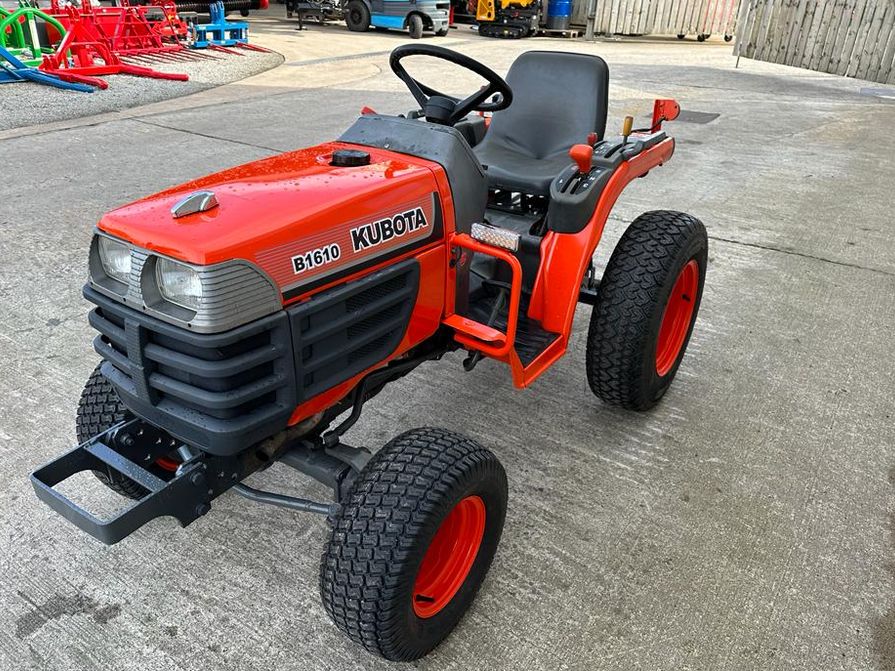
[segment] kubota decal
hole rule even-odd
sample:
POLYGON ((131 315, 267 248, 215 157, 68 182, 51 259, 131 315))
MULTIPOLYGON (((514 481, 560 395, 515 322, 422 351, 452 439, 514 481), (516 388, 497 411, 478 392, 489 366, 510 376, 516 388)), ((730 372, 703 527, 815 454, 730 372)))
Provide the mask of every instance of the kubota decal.
MULTIPOLYGON (((426 244, 439 227, 435 209, 439 206, 434 193, 424 193, 414 198, 386 205, 382 209, 367 208, 366 212, 340 222, 334 222, 328 217, 307 222, 300 237, 290 243, 258 253, 256 260, 260 267, 268 273, 284 292, 293 292, 305 286, 311 286, 332 276, 375 263, 381 258, 387 258, 418 245, 426 244)), ((357 203, 358 209, 363 209, 365 204, 357 203)))
POLYGON ((352 248, 356 252, 385 243, 395 238, 399 238, 429 225, 422 208, 418 207, 398 214, 356 227, 351 229, 352 248))

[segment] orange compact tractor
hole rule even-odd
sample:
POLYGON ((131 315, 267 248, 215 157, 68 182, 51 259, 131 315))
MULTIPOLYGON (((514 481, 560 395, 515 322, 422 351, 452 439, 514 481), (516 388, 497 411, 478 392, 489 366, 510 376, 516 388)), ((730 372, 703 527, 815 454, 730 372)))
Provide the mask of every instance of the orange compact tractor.
POLYGON ((604 402, 635 410, 650 409, 666 392, 680 364, 701 302, 707 255, 707 233, 697 218, 670 210, 639 215, 620 239, 600 279, 591 260, 610 211, 626 184, 670 160, 675 143, 660 126, 680 111, 672 100, 657 100, 650 127, 606 137, 608 69, 602 58, 580 54, 531 51, 517 58, 505 80, 480 63, 445 48, 422 45, 395 48, 389 62, 421 107, 405 117, 364 112, 338 140, 225 170, 113 210, 102 218, 91 243, 85 298, 95 306, 89 316, 101 362, 88 381, 77 411, 78 447, 33 472, 36 494, 61 515, 106 544, 116 543, 153 518, 172 515, 184 526, 209 512, 212 500, 229 490, 252 500, 325 515, 332 529, 320 563, 320 590, 325 610, 348 638, 389 659, 412 660, 429 652, 454 628, 476 595, 497 550, 507 508, 507 480, 494 453, 452 430, 419 427, 401 434, 374 454, 341 441, 369 399, 419 365, 463 349, 468 371, 484 356, 505 363, 516 387, 528 387, 566 352, 577 304, 593 305, 586 345, 586 374, 592 390, 604 402), (439 92, 409 76, 403 64, 409 55, 443 59, 483 76, 487 84, 463 100, 439 92), (53 488, 79 471, 93 471, 105 485, 135 501, 113 517, 100 520, 53 488), (250 487, 246 478, 277 461, 332 487, 333 501, 316 502, 250 487))

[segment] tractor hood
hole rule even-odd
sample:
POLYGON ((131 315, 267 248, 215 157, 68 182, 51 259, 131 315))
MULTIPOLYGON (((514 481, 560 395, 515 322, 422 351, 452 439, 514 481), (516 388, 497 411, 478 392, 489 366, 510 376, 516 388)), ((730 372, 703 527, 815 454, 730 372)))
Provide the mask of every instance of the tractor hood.
POLYGON ((440 219, 435 175, 428 161, 384 150, 341 143, 328 143, 239 166, 189 182, 111 211, 100 220, 99 229, 142 248, 191 263, 204 265, 242 258, 262 267, 282 288, 292 287, 338 270, 346 270, 412 243, 423 243, 436 235, 436 219, 440 219), (217 205, 207 210, 175 217, 171 210, 185 198, 199 191, 213 192, 217 205), (331 166, 333 151, 356 149, 370 154, 369 164, 352 167, 331 166))

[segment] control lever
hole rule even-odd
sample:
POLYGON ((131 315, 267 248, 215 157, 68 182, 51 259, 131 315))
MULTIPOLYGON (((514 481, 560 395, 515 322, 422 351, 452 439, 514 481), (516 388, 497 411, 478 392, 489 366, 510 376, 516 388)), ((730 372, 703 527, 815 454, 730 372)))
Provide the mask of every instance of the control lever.
POLYGON ((623 138, 623 144, 627 144, 628 138, 632 132, 634 119, 633 116, 626 116, 624 119, 622 134, 623 138))
POLYGON ((577 173, 570 178, 567 183, 562 189, 562 193, 575 193, 579 186, 586 180, 592 168, 592 161, 594 153, 594 146, 587 144, 577 144, 572 146, 569 151, 569 155, 577 167, 577 173))
POLYGON ((572 146, 568 153, 570 157, 578 167, 579 174, 587 174, 592 169, 592 161, 594 150, 593 146, 588 144, 577 144, 572 146))

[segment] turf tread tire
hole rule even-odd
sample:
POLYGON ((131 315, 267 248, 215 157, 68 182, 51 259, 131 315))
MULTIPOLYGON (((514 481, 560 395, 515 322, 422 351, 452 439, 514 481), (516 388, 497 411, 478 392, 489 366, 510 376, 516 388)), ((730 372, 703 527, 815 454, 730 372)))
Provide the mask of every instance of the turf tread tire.
MULTIPOLYGON (((90 375, 80 397, 76 414, 76 434, 79 445, 128 418, 129 414, 111 383, 102 375, 100 363, 90 375)), ((94 471, 95 476, 106 486, 120 495, 136 500, 146 495, 147 491, 144 487, 114 471, 94 471)))
POLYGON ((645 410, 653 407, 664 394, 674 377, 684 355, 698 312, 703 289, 707 258, 708 240, 705 226, 693 216, 675 211, 651 211, 640 215, 627 229, 614 250, 601 280, 587 335, 586 368, 590 388, 605 403, 633 410, 645 410), (659 377, 655 369, 655 348, 659 325, 667 298, 681 268, 691 259, 695 259, 699 267, 699 284, 691 323, 676 361, 666 375, 659 377))
POLYGON ((454 628, 474 598, 494 556, 505 518, 507 494, 506 473, 493 453, 465 436, 444 429, 424 428, 407 431, 391 441, 370 460, 347 495, 321 560, 320 589, 324 608, 340 630, 369 651, 391 660, 408 661, 421 657, 439 644, 454 628), (435 530, 454 505, 471 491, 483 497, 487 512, 485 533, 475 561, 462 587, 448 604, 433 617, 422 620, 415 617, 410 599, 416 572, 435 530))

